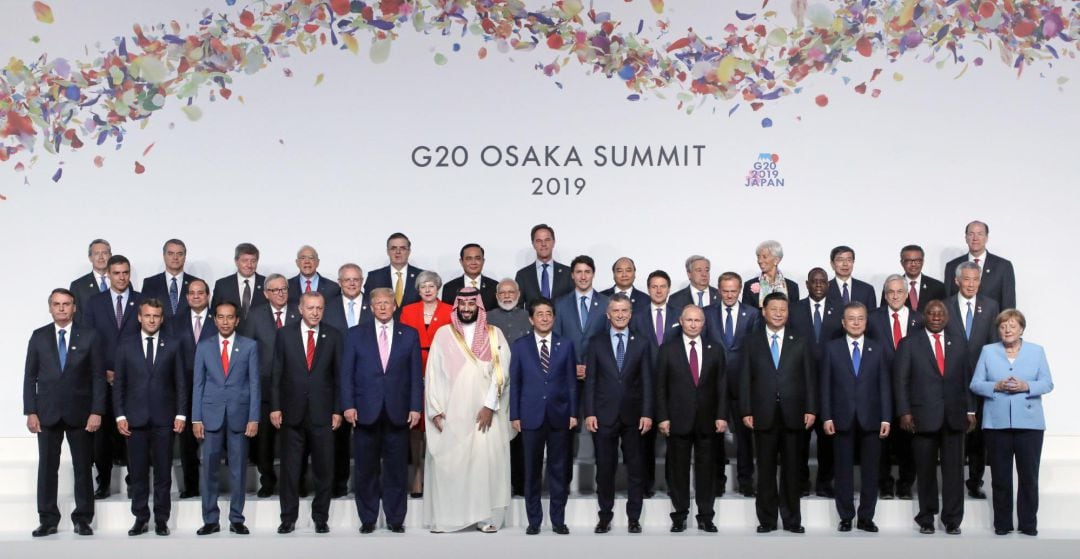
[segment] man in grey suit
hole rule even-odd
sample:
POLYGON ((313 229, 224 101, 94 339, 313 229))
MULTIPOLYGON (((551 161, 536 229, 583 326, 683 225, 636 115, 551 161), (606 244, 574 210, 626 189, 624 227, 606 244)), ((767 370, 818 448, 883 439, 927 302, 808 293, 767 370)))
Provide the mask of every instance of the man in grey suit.
POLYGON ((972 221, 965 227, 965 241, 969 249, 968 253, 946 263, 944 278, 949 295, 955 294, 960 289, 951 280, 955 275, 957 267, 963 262, 972 262, 981 269, 981 281, 978 293, 996 301, 1001 309, 1016 308, 1015 275, 1012 263, 1008 260, 990 253, 985 249, 989 233, 988 225, 980 221, 972 221))
POLYGON ((203 440, 201 455, 203 467, 201 471, 203 526, 196 531, 199 536, 220 532, 218 499, 219 487, 217 476, 223 451, 227 450, 231 495, 229 516, 231 533, 248 534, 244 516, 248 440, 258 433, 261 395, 258 354, 255 340, 235 334, 239 318, 239 304, 229 301, 223 301, 214 306, 214 319, 219 335, 203 338, 199 343, 196 350, 193 380, 192 411, 193 430, 196 438, 203 440))

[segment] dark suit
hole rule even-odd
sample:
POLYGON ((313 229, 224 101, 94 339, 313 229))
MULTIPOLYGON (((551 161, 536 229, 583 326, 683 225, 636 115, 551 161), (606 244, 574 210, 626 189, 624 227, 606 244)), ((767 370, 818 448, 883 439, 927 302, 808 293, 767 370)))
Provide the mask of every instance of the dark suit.
POLYGON ((353 483, 358 514, 362 523, 374 525, 378 517, 380 497, 388 526, 402 525, 406 512, 406 481, 408 470, 409 435, 408 416, 410 412, 422 412, 423 383, 419 337, 415 329, 394 320, 388 334, 392 340, 386 368, 382 365, 378 347, 377 332, 382 325, 376 320, 350 329, 346 335, 341 378, 341 410, 357 410, 357 424, 353 436, 354 464, 353 483))
MULTIPOLYGON (((944 302, 950 317, 944 331, 956 338, 965 338, 967 350, 967 370, 969 378, 973 373, 984 345, 999 342, 999 336, 995 322, 1000 310, 996 301, 984 295, 977 294, 972 305, 972 321, 970 338, 966 338, 965 322, 966 318, 966 310, 960 310, 958 303, 958 294, 952 294, 944 302)), ((966 483, 969 490, 974 490, 982 486, 986 463, 986 452, 982 428, 982 409, 979 405, 976 409, 978 418, 975 429, 966 436, 965 453, 968 465, 968 479, 966 483)))
POLYGON ((260 416, 261 386, 256 341, 234 333, 229 353, 228 375, 224 370, 221 356, 223 348, 220 335, 211 336, 203 335, 196 349, 192 397, 192 422, 203 422, 205 437, 201 448, 202 468, 201 489, 203 524, 219 524, 218 496, 219 492, 218 473, 223 452, 227 450, 231 492, 229 521, 243 523, 245 498, 248 449, 248 439, 245 434, 248 423, 257 422, 260 416))
POLYGON ((745 340, 740 382, 740 415, 753 417, 758 480, 756 507, 760 526, 775 528, 778 509, 785 529, 801 525, 799 470, 806 460, 802 443, 805 439, 804 413, 818 415, 818 398, 817 367, 812 355, 811 343, 805 338, 785 328, 778 366, 774 365, 770 348, 772 331, 764 327, 745 340), (776 481, 777 455, 781 462, 781 481, 778 493, 776 481))
MULTIPOLYGON (((417 275, 424 270, 408 264, 406 270, 402 272, 403 292, 403 297, 395 312, 395 319, 400 316, 401 307, 421 300, 415 284, 417 275)), ((370 272, 365 282, 363 292, 368 295, 374 288, 387 288, 394 290, 397 279, 396 271, 389 265, 370 272)))
MULTIPOLYGON (((521 305, 526 308, 529 302, 541 297, 541 290, 539 282, 539 277, 536 270, 536 262, 535 260, 528 265, 518 270, 515 276, 515 280, 519 287, 521 294, 521 305)), ((550 300, 555 301, 574 290, 574 286, 570 268, 564 264, 551 260, 552 268, 549 268, 550 282, 550 300)))
MULTIPOLYGON (((178 340, 181 345, 181 354, 184 367, 185 381, 188 386, 192 386, 196 347, 202 339, 217 336, 218 332, 208 307, 205 311, 206 316, 203 321, 199 340, 194 339, 194 322, 189 308, 186 315, 178 315, 167 323, 167 330, 171 337, 178 340)), ((183 432, 179 435, 181 464, 184 482, 182 491, 199 494, 199 442, 194 436, 191 419, 192 415, 190 395, 189 391, 186 408, 181 413, 188 419, 183 432)))
MULTIPOLYGON (((306 278, 303 278, 299 274, 288 280, 288 303, 291 307, 297 305, 306 288, 306 278), (302 278, 305 282, 301 282, 302 278)), ((318 281, 314 290, 324 296, 324 302, 341 294, 340 287, 337 283, 318 273, 318 281)))
MULTIPOLYGON (((1015 275, 1012 263, 1008 260, 988 252, 984 253, 985 261, 981 261, 982 269, 981 281, 978 293, 996 301, 1001 309, 1016 308, 1015 275)), ((950 261, 946 264, 943 280, 946 286, 948 295, 958 294, 959 289, 955 282, 956 275, 956 269, 960 263, 968 261, 969 255, 965 254, 950 261)))
MULTIPOLYGON (((697 304, 698 298, 697 294, 698 290, 691 285, 671 294, 669 298, 668 304, 676 308, 680 314, 686 305, 697 304)), ((719 291, 713 287, 708 287, 709 302, 708 306, 719 304, 720 298, 719 291)))
MULTIPOLYGON (((272 376, 277 328, 277 312, 270 303, 266 303, 251 309, 246 320, 242 322, 238 331, 241 335, 254 340, 257 344, 260 378, 260 392, 262 399, 260 407, 259 430, 250 447, 251 459, 255 462, 260 478, 260 487, 270 491, 274 491, 278 479, 274 469, 275 449, 277 434, 269 419, 271 409, 272 387, 272 376)), ((281 309, 280 318, 283 326, 299 322, 300 318, 295 305, 287 305, 281 309)))
MULTIPOLYGON (((677 310, 669 304, 665 307, 663 314, 665 320, 662 332, 662 339, 658 342, 656 335, 655 312, 650 299, 649 304, 643 309, 634 311, 631 318, 630 328, 633 332, 649 342, 653 363, 654 374, 656 369, 656 361, 661 343, 681 336, 681 328, 678 320, 681 310, 677 310)), ((647 432, 642 438, 643 491, 645 495, 652 495, 655 482, 656 458, 656 443, 658 430, 654 421, 654 427, 647 432)))
MULTIPOLYGON (((849 302, 861 302, 866 306, 868 312, 877 308, 877 299, 873 287, 869 284, 853 277, 849 277, 849 302)), ((829 281, 829 286, 826 299, 834 302, 841 312, 845 305, 843 301, 841 288, 838 279, 835 277, 829 281)))
MULTIPOLYGON (((116 293, 111 289, 92 297, 87 305, 87 311, 82 324, 91 327, 97 332, 102 351, 105 371, 115 371, 115 354, 122 339, 138 335, 140 328, 137 317, 141 294, 129 288, 122 319, 118 327, 116 317, 116 293)), ((126 441, 117 432, 112 394, 109 390, 106 395, 107 402, 101 428, 93 434, 94 458, 99 488, 108 489, 111 485, 113 461, 126 461, 126 441)))
MULTIPOLYGON (((493 309, 498 308, 498 303, 496 294, 497 290, 498 281, 486 276, 481 275, 478 288, 485 308, 489 312, 493 309)), ((465 276, 460 276, 445 283, 442 288, 441 299, 444 303, 454 305, 457 293, 461 289, 465 286, 465 276)))
MULTIPOLYGON (((647 311, 651 304, 650 296, 646 293, 637 289, 636 287, 632 287, 630 292, 626 295, 630 298, 632 306, 632 310, 634 313, 647 311)), ((602 294, 609 297, 616 292, 616 285, 602 291, 601 292, 602 294)))
MULTIPOLYGON (((334 471, 333 494, 340 495, 347 493, 350 478, 352 471, 351 458, 352 430, 350 426, 344 426, 334 432, 334 471)), ((343 341, 349 327, 347 311, 343 302, 344 295, 340 294, 326 300, 326 307, 322 323, 333 327, 341 333, 343 341)), ((374 319, 369 302, 362 293, 353 308, 356 324, 371 323, 374 319)))
POLYGON ((332 493, 334 445, 332 415, 340 415, 340 369, 343 344, 341 333, 331 326, 320 324, 314 336, 314 352, 310 368, 307 361, 307 344, 301 322, 294 322, 276 331, 272 372, 270 410, 282 413, 281 436, 281 475, 283 482, 280 489, 281 521, 296 523, 299 511, 298 496, 305 448, 310 448, 315 491, 312 507, 312 519, 316 522, 326 522, 332 493))
POLYGON ((37 434, 39 461, 37 480, 37 505, 40 525, 57 526, 61 517, 56 501, 62 442, 67 437, 73 466, 75 507, 71 515, 72 522, 92 522, 94 514, 94 504, 91 466, 92 436, 85 429, 89 415, 105 415, 107 385, 105 379, 102 349, 96 333, 93 329, 81 326, 70 326, 70 335, 65 337, 68 350, 65 366, 61 369, 55 323, 51 323, 34 331, 28 345, 25 368, 23 394, 23 415, 37 414, 42 430, 37 434))
MULTIPOLYGON (((237 312, 242 324, 246 317, 239 305, 243 305, 242 294, 238 282, 238 272, 219 279, 214 284, 212 300, 209 308, 212 315, 218 303, 225 301, 230 301, 238 305, 237 312)), ((257 273, 253 277, 253 284, 250 289, 252 293, 248 313, 252 309, 267 302, 264 291, 265 277, 257 273)))
MULTIPOLYGON (((922 312, 930 301, 935 300, 944 300, 948 294, 944 283, 922 273, 919 284, 919 288, 917 292, 918 300, 918 306, 915 310, 922 312)), ((884 290, 880 298, 879 308, 887 306, 884 290)), ((905 288, 910 291, 910 287, 911 280, 906 276, 902 276, 905 283, 905 288)), ((910 296, 903 303, 909 308, 911 308, 910 296)))
POLYGON ((859 340, 860 362, 858 370, 854 368, 853 356, 846 337, 827 343, 820 371, 820 422, 832 421, 836 430, 833 448, 836 468, 836 506, 841 520, 852 520, 856 513, 854 505, 854 469, 858 447, 861 476, 861 487, 858 511, 858 520, 871 521, 874 516, 878 492, 879 461, 881 448, 880 430, 882 422, 892 422, 892 387, 888 366, 880 344, 864 336, 859 340))
MULTIPOLYGON (((744 425, 736 410, 739 391, 738 384, 743 342, 748 333, 761 329, 761 312, 756 307, 742 303, 732 306, 733 332, 726 332, 726 323, 729 312, 727 306, 721 302, 716 305, 705 309, 706 322, 705 335, 714 342, 721 345, 725 352, 725 360, 732 372, 727 375, 731 414, 729 425, 736 446, 737 458, 737 479, 740 487, 752 487, 754 470, 753 451, 753 432, 744 425)), ((717 472, 718 493, 723 494, 727 478, 725 470, 728 462, 723 434, 718 434, 715 449, 717 472)))
MULTIPOLYGON (((759 294, 754 292, 754 286, 760 284, 760 277, 755 277, 746 281, 743 286, 743 291, 741 301, 745 304, 760 309, 759 294)), ((794 281, 785 278, 785 284, 787 291, 787 296, 790 304, 793 304, 800 299, 800 292, 799 285, 794 281)))
MULTIPOLYGON (((881 491, 891 496, 894 492, 909 496, 916 477, 915 463, 912 453, 912 437, 910 433, 900 428, 895 416, 889 436, 882 440, 880 463, 879 483, 881 491), (898 477, 894 480, 892 473, 893 463, 898 466, 898 477)), ((893 312, 886 303, 868 314, 866 336, 877 343, 883 353, 886 365, 891 377, 894 365, 896 348, 893 343, 892 320, 893 312)), ((909 309, 906 333, 923 332, 924 325, 922 313, 909 309)), ((923 300, 920 296, 920 306, 923 306, 923 300)))
POLYGON ((177 281, 178 295, 176 311, 173 312, 170 293, 172 276, 167 277, 166 272, 161 273, 147 278, 143 282, 141 293, 144 298, 157 298, 163 303, 165 318, 170 319, 176 315, 182 315, 190 309, 186 299, 189 283, 201 279, 184 271, 182 283, 177 281))
POLYGON ((130 479, 131 509, 137 521, 147 522, 151 519, 148 505, 151 464, 153 466, 154 522, 167 522, 171 512, 170 498, 172 482, 173 429, 176 416, 189 417, 191 386, 185 374, 182 344, 178 339, 158 331, 151 364, 146 357, 146 341, 140 337, 127 338, 119 346, 116 357, 116 376, 112 388, 115 416, 126 418, 131 435, 128 439, 128 459, 130 479))
POLYGON ((586 360, 588 374, 585 385, 584 415, 597 417, 598 429, 593 437, 596 455, 597 472, 596 477, 600 522, 610 522, 613 516, 615 477, 621 447, 628 478, 628 498, 626 511, 629 522, 639 522, 642 506, 643 491, 642 436, 639 428, 640 418, 655 418, 653 385, 654 379, 652 351, 646 336, 634 335, 628 327, 623 333, 624 359, 620 369, 613 347, 610 329, 595 336, 591 341, 586 360))
POLYGON ((898 416, 910 414, 915 424, 913 450, 918 480, 919 514, 914 518, 919 525, 933 525, 934 515, 939 513, 937 464, 940 458, 942 495, 941 520, 946 524, 959 525, 963 517, 963 490, 964 435, 967 428, 967 414, 975 412, 975 399, 968 387, 971 370, 967 364, 967 348, 962 336, 958 337, 942 332, 941 339, 945 364, 944 374, 939 370, 931 342, 925 330, 910 333, 898 346, 893 369, 895 412, 898 416))
POLYGON ((549 509, 552 525, 565 525, 564 513, 569 491, 569 481, 565 476, 572 446, 569 425, 570 418, 575 417, 578 407, 575 354, 572 343, 552 334, 549 341, 549 366, 546 372, 542 367, 535 335, 522 336, 513 342, 511 350, 510 377, 510 421, 521 421, 525 472, 524 491, 529 526, 539 526, 543 519, 541 496, 541 477, 546 447, 547 461, 547 486, 550 494, 549 509))
MULTIPOLYGON (((349 329, 347 312, 343 302, 344 295, 339 295, 325 300, 325 310, 323 318, 323 322, 333 327, 343 334, 349 329)), ((370 304, 365 295, 361 294, 360 299, 354 307, 354 316, 357 324, 372 322, 374 318, 370 308, 370 304)))
POLYGON ((75 298, 76 312, 74 319, 75 324, 85 324, 85 318, 89 302, 93 297, 102 292, 100 288, 100 276, 92 271, 76 279, 71 282, 69 288, 75 298))
POLYGON ((683 335, 664 343, 660 348, 656 361, 656 423, 670 421, 667 448, 667 473, 673 509, 671 516, 674 523, 685 522, 689 511, 691 454, 693 458, 697 512, 696 518, 700 522, 712 521, 714 515, 715 477, 711 446, 715 443, 716 420, 725 420, 728 415, 728 403, 725 361, 722 347, 702 337, 697 338, 697 349, 700 355, 699 380, 695 386, 683 335))

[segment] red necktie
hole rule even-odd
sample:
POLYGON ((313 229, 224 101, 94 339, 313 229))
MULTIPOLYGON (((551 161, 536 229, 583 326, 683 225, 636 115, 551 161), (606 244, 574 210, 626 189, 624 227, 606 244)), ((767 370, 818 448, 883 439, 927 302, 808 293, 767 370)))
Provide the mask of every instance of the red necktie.
POLYGON ((902 338, 902 334, 897 312, 893 312, 892 315, 893 318, 892 333, 894 345, 894 349, 896 349, 902 338))
POLYGON ((281 317, 282 311, 275 311, 276 321, 276 328, 280 329, 283 325, 281 319, 281 317))
POLYGON ((311 281, 310 279, 306 279, 306 284, 305 293, 310 293, 311 291, 311 281))
POLYGON ((941 333, 937 333, 933 334, 934 342, 934 350, 937 363, 941 376, 944 376, 945 372, 945 362, 942 343, 940 339, 941 333))
POLYGON ((315 349, 315 341, 314 337, 315 333, 314 330, 308 330, 307 342, 306 351, 306 359, 308 370, 310 371, 312 367, 313 360, 315 349))
POLYGON ((918 304, 919 300, 918 295, 916 288, 917 281, 910 281, 909 300, 909 304, 911 309, 918 310, 918 304))
POLYGON ((699 380, 699 369, 698 356, 696 348, 696 341, 691 341, 690 343, 689 364, 693 382, 695 386, 698 386, 699 380))
POLYGON ((228 340, 223 340, 222 345, 221 362, 225 377, 227 378, 229 373, 229 361, 228 340))

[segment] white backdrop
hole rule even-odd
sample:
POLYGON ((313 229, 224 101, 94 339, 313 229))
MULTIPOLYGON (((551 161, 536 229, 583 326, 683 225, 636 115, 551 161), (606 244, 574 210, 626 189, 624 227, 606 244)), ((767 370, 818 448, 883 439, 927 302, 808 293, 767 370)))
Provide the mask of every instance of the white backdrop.
MULTIPOLYGON (((1080 97, 1069 83, 1060 91, 1054 80, 1078 69, 1075 60, 1027 69, 1021 80, 991 52, 985 65, 953 80, 959 69, 949 63, 942 71, 909 55, 894 63, 866 60, 802 82, 805 91, 752 111, 746 102, 729 117, 734 102, 707 101, 690 115, 676 109, 676 88, 631 103, 621 80, 594 75, 571 63, 553 80, 532 68, 553 58, 549 51, 500 53, 490 45, 487 60, 478 60, 479 40, 405 33, 394 43, 388 63, 372 64, 362 41, 359 56, 330 49, 276 60, 264 71, 235 79, 231 101, 196 100, 205 115, 196 123, 184 117, 175 98, 142 129, 131 125, 122 151, 108 145, 41 157, 24 173, 0 163, 0 240, 7 265, 0 277, 0 364, 2 368, 0 436, 26 436, 21 399, 25 346, 31 330, 48 322, 47 292, 89 271, 85 245, 100 236, 133 261, 135 285, 162 269, 161 243, 172 236, 187 241, 189 271, 211 281, 231 272, 235 243, 251 241, 263 251, 259 272, 295 275, 294 252, 304 243, 319 249, 323 273, 334 278, 338 264, 353 260, 367 270, 385 265, 384 240, 391 231, 405 231, 413 241, 413 263, 451 278, 459 274, 458 250, 464 242, 480 242, 487 249, 486 275, 503 278, 530 261, 529 228, 540 221, 556 227, 556 257, 565 263, 578 254, 591 254, 598 263, 597 288, 610 286, 610 264, 621 254, 635 258, 641 287, 649 271, 662 267, 684 286, 683 259, 694 252, 711 257, 713 272, 755 273, 754 246, 772 237, 784 244, 783 272, 800 283, 811 266, 827 267, 830 247, 846 243, 857 250, 856 275, 879 288, 886 275, 899 271, 899 247, 918 242, 927 250, 926 273, 940 279, 945 261, 963 252, 963 226, 973 218, 990 223, 989 250, 1012 260, 1017 272, 1019 306, 1029 317, 1028 339, 1046 346, 1057 387, 1046 404, 1049 433, 1080 435, 1080 393, 1071 375, 1070 316, 1053 293, 1080 273, 1067 245, 1079 233, 1073 189, 1080 97), (703 144, 701 166, 670 168, 597 168, 591 164, 593 145, 662 146, 703 144), (485 145, 578 147, 584 167, 489 168, 479 163, 485 145), (466 146, 471 158, 464 168, 417 168, 409 159, 416 145, 466 146), (783 188, 747 188, 744 181, 759 153, 778 153, 783 188), (532 178, 586 179, 581 195, 533 196, 532 178), (874 67, 883 67, 878 99, 851 91, 874 67), (48 179, 62 160, 65 175, 57 184, 48 179), (824 109, 814 103, 820 93, 831 99, 824 109), (446 66, 433 63, 435 52, 447 55, 446 66), (143 175, 132 172, 136 160, 147 167, 143 175), (100 170, 91 161, 99 154, 106 158, 100 170)), ((7 9, 0 25, 1 54, 32 60, 43 52, 78 60, 138 22, 196 22, 202 9, 130 0, 96 4, 56 0, 54 25, 37 23, 30 8, 7 9)), ((761 6, 756 0, 732 2, 686 1, 666 10, 672 28, 715 33, 734 20, 734 8, 761 6)), ((603 3, 626 21, 656 20, 648 4, 603 3)), ((207 8, 232 10, 222 2, 206 0, 207 8)))

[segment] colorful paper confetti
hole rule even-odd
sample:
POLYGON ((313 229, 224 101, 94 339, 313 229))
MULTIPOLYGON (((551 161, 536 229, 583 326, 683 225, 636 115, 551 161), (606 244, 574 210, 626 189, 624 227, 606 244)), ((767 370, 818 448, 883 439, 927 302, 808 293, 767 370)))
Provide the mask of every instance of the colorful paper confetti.
POLYGON ((54 17, 50 6, 40 1, 35 1, 32 7, 37 20, 43 23, 50 24, 54 23, 54 17))

